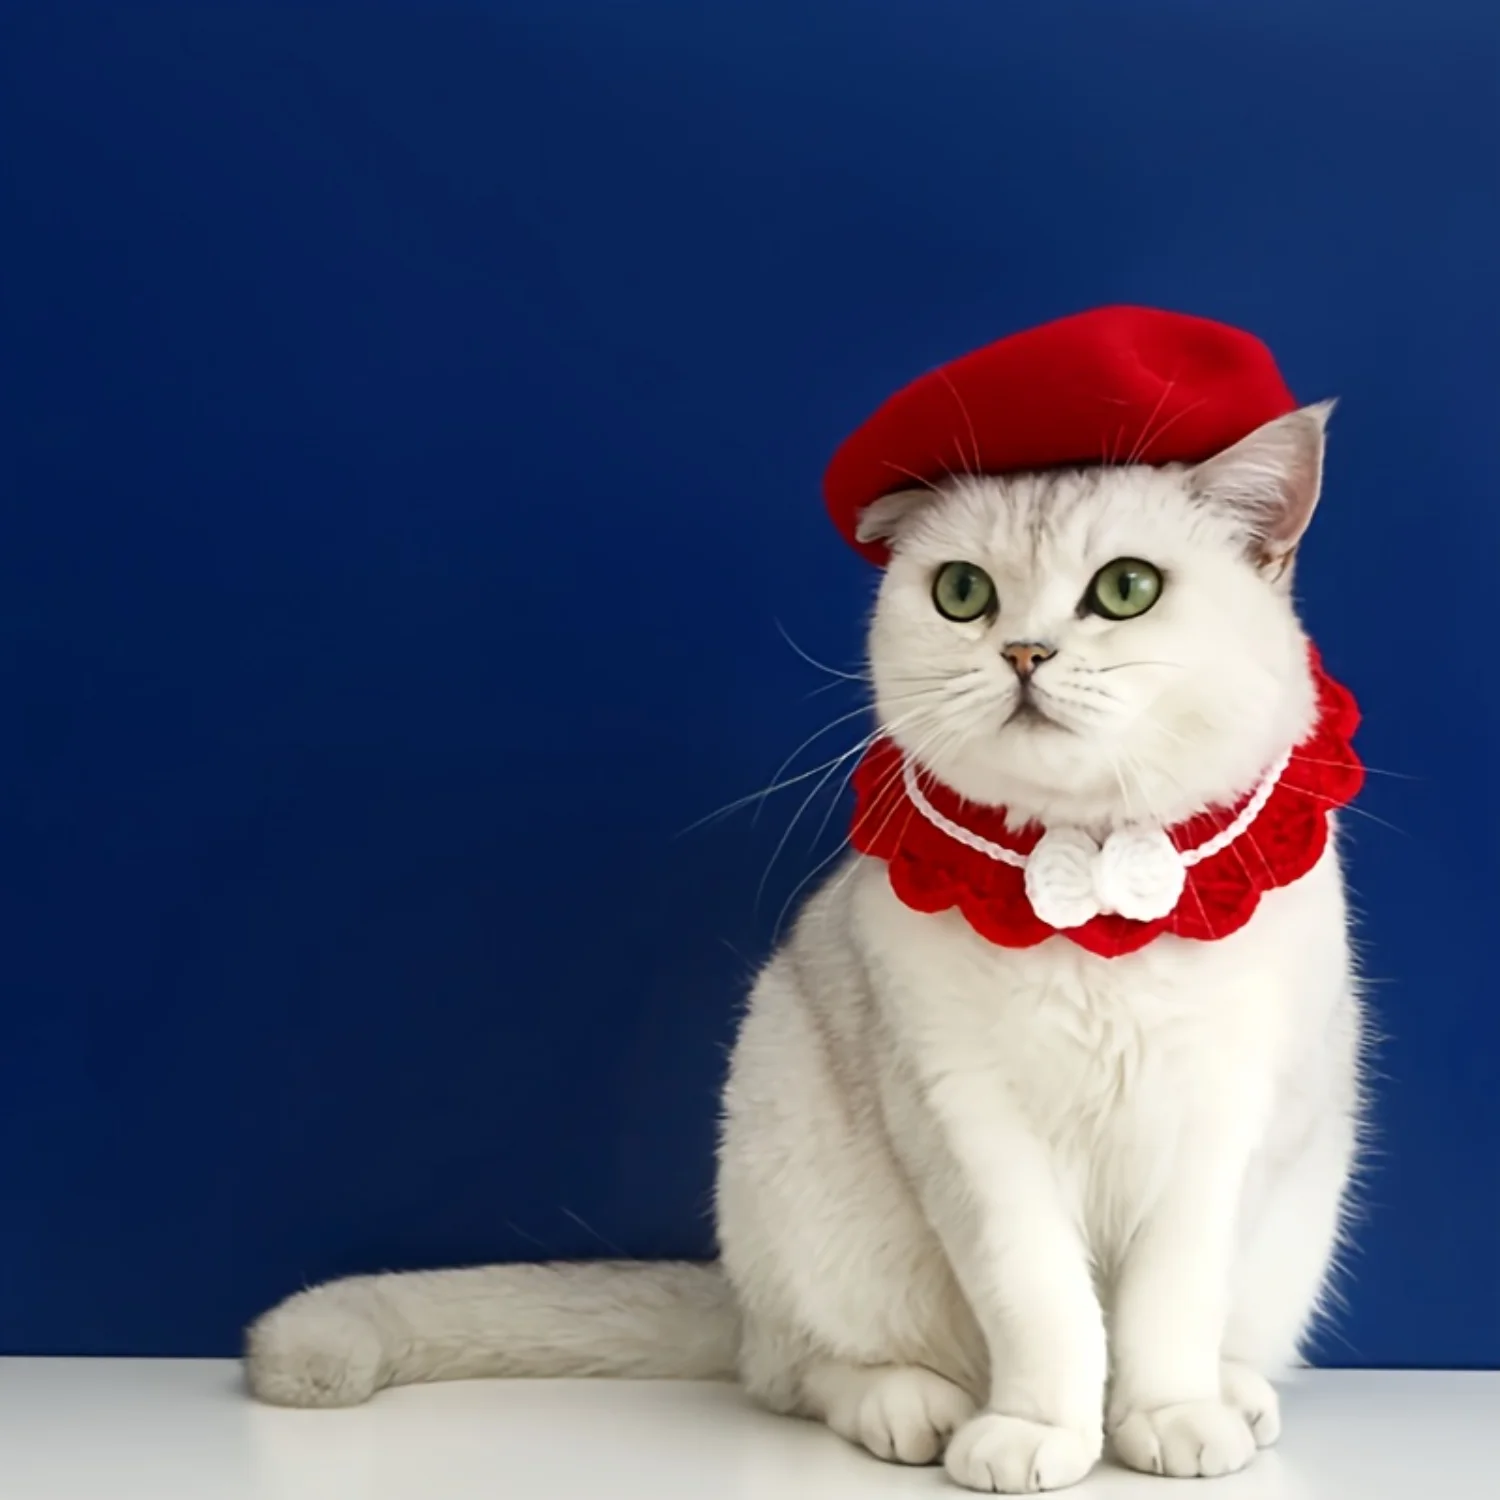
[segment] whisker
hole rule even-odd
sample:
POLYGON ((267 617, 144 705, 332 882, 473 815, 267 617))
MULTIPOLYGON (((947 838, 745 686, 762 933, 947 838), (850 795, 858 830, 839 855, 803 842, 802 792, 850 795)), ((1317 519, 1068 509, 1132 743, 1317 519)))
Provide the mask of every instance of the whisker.
MULTIPOLYGON (((979 477, 983 467, 981 449, 976 430, 971 414, 961 394, 946 369, 940 367, 937 372, 952 395, 964 419, 967 429, 972 451, 972 466, 967 469, 969 477, 979 477)), ((971 460, 965 459, 966 467, 971 460)))
MULTIPOLYGON (((1365 765, 1363 769, 1369 774, 1415 783, 1424 782, 1427 778, 1365 765)), ((1348 769, 1345 763, 1314 758, 1294 752, 1290 759, 1295 763, 1338 769, 1348 769)))
POLYGON ((866 681, 864 673, 851 673, 832 667, 812 656, 793 639, 780 620, 774 620, 774 625, 785 641, 804 662, 833 677, 851 681, 866 681))
POLYGON ((756 891, 755 906, 758 911, 768 883, 777 862, 806 810, 835 772, 836 766, 827 770, 800 804, 778 842, 764 870, 756 891))
MULTIPOLYGON (((1260 861, 1267 877, 1274 887, 1275 881, 1275 874, 1272 866, 1255 836, 1253 825, 1244 831, 1239 840, 1230 845, 1230 849, 1237 849, 1238 844, 1242 841, 1248 844, 1260 861)), ((1241 864, 1248 876, 1248 868, 1241 857, 1241 864)))
POLYGON ((1110 767, 1120 792, 1123 809, 1127 819, 1134 821, 1134 816, 1132 810, 1132 796, 1125 779, 1126 767, 1119 756, 1110 756, 1110 767))
POLYGON ((927 490, 936 496, 941 496, 944 492, 940 485, 900 465, 888 460, 882 460, 883 466, 908 479, 917 486, 927 490))
POLYGON ((1119 695, 1100 685, 1071 678, 1061 679, 1051 690, 1055 694, 1064 689, 1104 698, 1112 702, 1118 703, 1123 701, 1119 695))
POLYGON ((1156 404, 1142 427, 1140 435, 1125 462, 1126 467, 1133 465, 1140 454, 1147 447, 1150 440, 1149 434, 1152 423, 1156 420, 1177 382, 1175 378, 1166 383, 1156 404))
POLYGON ((850 682, 858 682, 863 686, 868 686, 868 680, 842 676, 811 689, 803 697, 804 702, 832 691, 847 687, 850 682))
MULTIPOLYGON (((1045 691, 1035 688, 1034 695, 1037 702, 1042 705, 1069 707, 1098 718, 1108 715, 1109 710, 1096 703, 1087 702, 1071 696, 1056 688, 1045 691)), ((1079 686, 1077 691, 1104 698, 1109 702, 1118 704, 1120 700, 1115 696, 1096 689, 1092 690, 1079 686)))
MULTIPOLYGON (((839 766, 857 756, 879 737, 903 728, 922 717, 927 710, 919 708, 909 710, 886 725, 878 725, 851 750, 827 763, 823 773, 799 805, 773 851, 757 887, 756 902, 757 908, 764 897, 765 891, 775 867, 805 813, 837 772, 839 766)), ((825 829, 833 806, 837 805, 836 798, 822 824, 825 829)), ((805 773, 799 780, 804 780, 814 773, 805 773)), ((821 828, 813 843, 821 836, 821 828)))
MULTIPOLYGON (((1201 895, 1193 882, 1189 879, 1185 888, 1192 897, 1205 931, 1213 938, 1216 934, 1215 927, 1209 916, 1201 895)), ((1127 762, 1134 771, 1135 763, 1132 759, 1127 762)), ((1137 769, 1135 774, 1138 785, 1140 785, 1140 777, 1137 769)), ((1147 801, 1149 811, 1149 799, 1144 798, 1144 788, 1142 787, 1143 800, 1147 801)))
POLYGON ((1347 812, 1366 819, 1402 837, 1410 837, 1408 831, 1354 804, 1346 804, 1322 794, 1314 792, 1307 788, 1297 786, 1283 780, 1281 784, 1285 789, 1326 805, 1333 811, 1342 813, 1347 812))
MULTIPOLYGON (((779 944, 786 919, 802 894, 822 871, 842 855, 851 845, 853 833, 852 827, 828 855, 821 860, 797 882, 783 904, 773 930, 773 941, 779 944)), ((857 762, 846 774, 840 787, 832 799, 813 841, 814 849, 824 835, 833 812, 840 804, 849 787, 857 768, 857 762)))
POLYGON ((600 1243, 602 1247, 616 1257, 625 1258, 627 1253, 619 1246, 608 1239, 576 1213, 565 1205, 559 1205, 561 1212, 600 1243))
MULTIPOLYGON (((858 766, 857 762, 849 767, 842 780, 842 784, 831 800, 811 846, 815 848, 825 834, 833 813, 837 808, 843 796, 847 791, 858 766)), ((877 791, 877 795, 882 796, 889 790, 895 776, 899 772, 890 772, 877 791)), ((939 726, 945 730, 950 726, 939 726)), ((847 845, 848 839, 843 842, 847 845)), ((799 883, 799 891, 802 883, 799 883)))
POLYGON ((799 898, 819 875, 849 849, 852 835, 846 835, 833 850, 802 877, 784 902, 773 930, 773 945, 779 945, 787 918, 796 905, 799 898))
MULTIPOLYGON (((737 799, 698 819, 679 832, 678 838, 754 803, 764 803, 771 795, 803 783, 826 769, 833 768, 861 752, 883 734, 902 727, 925 711, 919 707, 908 709, 891 720, 888 725, 876 724, 851 747, 840 754, 784 780, 780 777, 800 752, 827 730, 812 737, 782 764, 772 782, 766 787, 737 799)), ((873 710, 867 706, 844 716, 825 728, 830 728, 873 710)))
POLYGON ((833 758, 783 781, 775 780, 765 788, 737 799, 687 825, 677 836, 682 837, 754 803, 761 802, 778 792, 800 784, 828 767, 836 766, 866 747, 878 734, 878 730, 866 736, 852 748, 833 758))
POLYGON ((1139 444, 1132 454, 1131 464, 1143 453, 1150 443, 1159 441, 1176 423, 1192 413, 1205 403, 1200 399, 1183 408, 1165 421, 1156 432, 1139 444))
MULTIPOLYGON (((780 943, 782 929, 788 914, 797 899, 815 877, 850 846, 857 825, 854 825, 835 850, 821 861, 799 881, 783 905, 773 931, 773 943, 780 943)), ((945 724, 930 728, 927 733, 918 739, 918 751, 923 754, 931 744, 946 734, 955 733, 951 726, 945 724)), ((877 801, 882 800, 890 790, 896 777, 901 774, 899 765, 887 774, 885 778, 876 789, 875 796, 877 801)), ((825 818, 823 827, 826 828, 827 821, 842 795, 842 790, 835 798, 825 818)), ((822 835, 821 828, 814 844, 822 835)), ((853 774, 852 768, 845 784, 853 774)), ((773 854, 772 864, 777 856, 773 854)), ((884 832, 885 822, 880 831, 884 832)), ((771 870, 768 865, 767 876, 771 870)))
MULTIPOLYGON (((910 759, 919 762, 935 748, 941 748, 961 737, 964 726, 943 725, 935 728, 909 752, 910 759)), ((903 774, 903 763, 899 763, 887 775, 876 790, 874 800, 878 802, 886 797, 897 778, 903 774)), ((887 812, 875 834, 876 839, 882 838, 900 804, 898 800, 887 812)), ((849 878, 858 866, 856 862, 851 862, 850 869, 830 890, 835 891, 849 878)), ((860 823, 857 818, 851 829, 847 842, 851 842, 855 833, 859 830, 860 823)), ((914 815, 914 809, 907 807, 907 825, 914 815)))
POLYGON ((785 759, 773 774, 772 780, 773 784, 779 782, 781 777, 788 771, 802 752, 832 730, 854 719, 861 718, 870 712, 869 704, 862 704, 857 708, 840 716, 824 726, 806 739, 785 759))

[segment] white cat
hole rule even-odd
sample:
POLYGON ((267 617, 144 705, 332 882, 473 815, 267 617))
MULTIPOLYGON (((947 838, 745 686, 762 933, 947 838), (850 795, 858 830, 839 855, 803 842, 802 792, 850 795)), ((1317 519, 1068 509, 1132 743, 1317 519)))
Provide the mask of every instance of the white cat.
MULTIPOLYGON (((776 1410, 818 1419, 885 1460, 945 1464, 960 1486, 1008 1494, 1064 1487, 1085 1477, 1109 1441, 1121 1462, 1149 1473, 1205 1477, 1237 1471, 1279 1434, 1278 1398, 1267 1380, 1291 1365, 1325 1294, 1360 1138, 1362 1029, 1339 864, 1331 843, 1309 875, 1263 896, 1247 924, 1214 942, 1163 935, 1132 953, 1102 958, 1062 936, 1024 949, 988 942, 955 910, 923 915, 898 899, 883 861, 854 855, 812 900, 755 985, 726 1088, 717 1195, 722 1266, 509 1267, 356 1279, 302 1293, 266 1316, 249 1333, 248 1378, 262 1399, 299 1406, 358 1403, 386 1384, 480 1375, 738 1376, 752 1396, 776 1410)), ((1290 597, 1290 562, 1319 496, 1326 407, 1280 417, 1198 467, 1127 467, 956 481, 877 502, 863 524, 891 544, 868 646, 879 725, 921 771, 977 807, 1005 807, 1010 825, 1068 826, 1094 836, 1238 804, 1311 733, 1317 710, 1315 672, 1290 597), (1097 609, 1099 579, 1134 601, 1130 611, 1097 609)))

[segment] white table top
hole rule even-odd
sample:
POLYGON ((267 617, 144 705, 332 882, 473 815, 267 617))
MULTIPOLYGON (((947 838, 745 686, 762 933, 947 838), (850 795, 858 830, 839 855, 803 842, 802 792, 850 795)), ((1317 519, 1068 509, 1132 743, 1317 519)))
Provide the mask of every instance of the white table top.
MULTIPOLYGON (((905 1471, 866 1458, 817 1426, 760 1414, 731 1387, 687 1384, 501 1382, 438 1386, 385 1393, 367 1408, 342 1412, 288 1412, 257 1407, 241 1392, 236 1367, 228 1362, 40 1360, 0 1360, 0 1495, 6 1500, 585 1500, 863 1500, 867 1497, 959 1495, 937 1470, 905 1471)), ((1500 1496, 1500 1374, 1318 1372, 1285 1391, 1286 1437, 1243 1475, 1207 1483, 1202 1500, 1482 1500, 1500 1496)), ((1105 1468, 1071 1495, 1094 1497, 1198 1496, 1197 1483, 1146 1478, 1105 1468)))

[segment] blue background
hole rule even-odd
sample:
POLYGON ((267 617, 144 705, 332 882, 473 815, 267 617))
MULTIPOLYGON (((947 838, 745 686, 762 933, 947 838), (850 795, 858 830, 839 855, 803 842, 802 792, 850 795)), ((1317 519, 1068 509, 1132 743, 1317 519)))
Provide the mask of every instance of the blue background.
MULTIPOLYGON (((1330 660, 1364 697, 1374 779, 1353 859, 1380 1027, 1379 1140, 1346 1312, 1324 1350, 1333 1362, 1500 1366, 1500 1156, 1495 657, 1500 9, 1488 3, 906 0, 517 0, 466 6, 5 6, 0 20, 0 1348, 8 1352, 229 1353, 246 1318, 303 1281, 359 1269, 543 1255, 706 1253, 714 1098, 737 1004, 793 887, 834 844, 817 798, 757 889, 805 788, 684 836, 687 824, 765 783, 786 753, 860 700, 788 647, 850 667, 873 580, 822 519, 816 484, 831 447, 881 396, 928 365, 1011 329, 1109 299, 1157 302, 1251 326, 1272 342, 1299 393, 1341 396, 1326 505, 1304 567, 1308 614, 1330 660)), ((801 768, 854 743, 854 717, 804 751, 801 768)))

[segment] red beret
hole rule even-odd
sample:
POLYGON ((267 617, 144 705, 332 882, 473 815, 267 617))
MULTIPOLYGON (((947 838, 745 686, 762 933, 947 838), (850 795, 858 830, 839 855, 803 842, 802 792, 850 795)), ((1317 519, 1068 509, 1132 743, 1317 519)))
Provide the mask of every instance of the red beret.
POLYGON ((883 543, 856 540, 858 517, 871 502, 894 491, 962 474, 991 474, 1105 463, 1201 462, 1266 423, 1297 408, 1267 346, 1251 334, 1213 321, 1160 310, 1124 306, 1091 310, 1002 339, 924 375, 890 398, 838 448, 825 474, 824 493, 829 512, 844 537, 871 561, 884 562, 889 554, 883 543))

